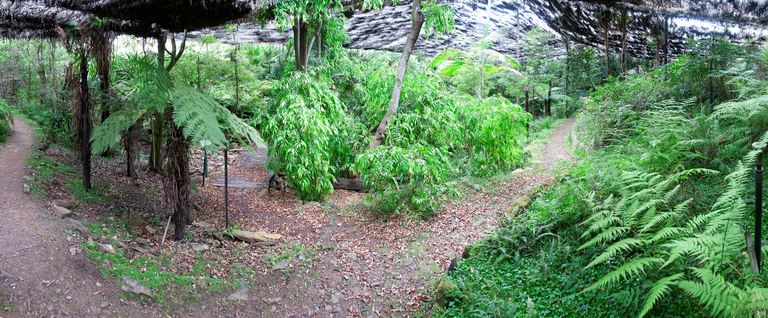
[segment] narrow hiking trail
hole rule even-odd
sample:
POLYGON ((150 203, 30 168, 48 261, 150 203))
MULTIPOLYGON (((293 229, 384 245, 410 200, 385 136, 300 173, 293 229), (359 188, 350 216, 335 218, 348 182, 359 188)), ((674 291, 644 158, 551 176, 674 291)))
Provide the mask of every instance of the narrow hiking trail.
MULTIPOLYGON (((246 281, 249 291, 245 301, 227 301, 233 290, 213 290, 203 284, 193 288, 198 300, 173 310, 144 302, 125 300, 115 280, 103 278, 99 270, 103 265, 88 260, 77 244, 85 239, 70 230, 70 222, 51 215, 48 202, 22 192, 25 177, 31 170, 24 165, 33 148, 32 128, 17 118, 13 136, 0 150, 0 253, 0 317, 176 317, 193 315, 199 317, 405 317, 429 313, 428 302, 433 296, 436 281, 446 272, 451 259, 461 254, 466 246, 481 239, 495 228, 511 202, 540 184, 553 182, 551 170, 564 160, 571 160, 564 141, 576 119, 567 120, 555 130, 538 161, 507 179, 479 187, 467 179, 451 185, 463 195, 445 200, 441 212, 426 222, 402 219, 383 221, 365 213, 364 194, 338 190, 328 199, 329 204, 303 203, 286 191, 265 196, 256 189, 230 189, 230 220, 247 230, 279 233, 284 236, 275 247, 226 242, 203 252, 192 251, 189 243, 207 241, 204 232, 191 226, 195 236, 182 242, 167 242, 170 253, 165 256, 172 264, 187 265, 190 258, 218 264, 218 272, 212 270, 207 277, 229 277, 246 281), (252 276, 236 278, 242 271, 229 270, 237 267, 249 268, 252 276)), ((194 199, 207 211, 196 218, 223 228, 223 189, 214 185, 215 173, 194 199)), ((229 172, 247 177, 261 178, 266 171, 238 169, 238 161, 229 172)), ((30 164, 39 164, 33 157, 30 164)))
POLYGON ((70 234, 68 221, 50 215, 46 202, 23 192, 24 178, 26 174, 25 160, 30 156, 33 143, 33 129, 20 118, 15 118, 12 136, 0 149, 0 317, 100 317, 113 315, 124 316, 161 316, 157 310, 122 300, 119 289, 113 282, 104 280, 98 270, 77 247, 75 236, 70 234))

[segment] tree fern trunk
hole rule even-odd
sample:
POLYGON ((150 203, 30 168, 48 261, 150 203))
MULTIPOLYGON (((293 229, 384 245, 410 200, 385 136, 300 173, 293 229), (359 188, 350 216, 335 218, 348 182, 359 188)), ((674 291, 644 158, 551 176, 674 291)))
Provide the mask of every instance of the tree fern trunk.
POLYGON ((167 184, 171 187, 166 188, 170 193, 169 202, 174 208, 175 240, 180 240, 184 239, 184 230, 185 226, 191 223, 190 198, 189 200, 190 190, 189 159, 188 157, 189 145, 188 139, 184 137, 182 128, 176 125, 172 118, 168 118, 171 129, 171 137, 168 145, 169 167, 167 184))
POLYGON ((81 159, 83 174, 83 184, 86 190, 91 188, 91 163, 90 132, 91 121, 90 116, 90 102, 91 104, 88 82, 88 64, 86 50, 81 44, 80 51, 80 103, 82 112, 81 147, 80 159, 81 159))
POLYGON ((125 135, 123 140, 124 142, 124 149, 126 153, 126 164, 127 176, 131 178, 137 177, 135 166, 135 158, 136 148, 135 146, 138 140, 140 129, 141 124, 141 119, 133 124, 125 135))

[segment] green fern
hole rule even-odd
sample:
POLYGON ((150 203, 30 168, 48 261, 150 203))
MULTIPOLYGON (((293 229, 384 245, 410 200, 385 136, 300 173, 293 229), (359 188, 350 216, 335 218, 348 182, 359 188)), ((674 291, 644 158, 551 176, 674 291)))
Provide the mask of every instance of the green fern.
MULTIPOLYGON (((645 301, 639 313, 640 318, 647 315, 657 303, 677 286, 703 304, 716 316, 753 316, 759 313, 761 317, 768 308, 768 289, 763 288, 750 272, 748 261, 743 252, 743 220, 750 212, 744 198, 747 192, 751 169, 758 151, 750 151, 729 175, 723 177, 728 186, 712 206, 710 212, 698 215, 688 216, 691 199, 672 205, 680 188, 676 183, 695 174, 712 174, 717 172, 706 169, 685 170, 662 179, 658 173, 629 172, 623 173, 620 204, 607 207, 605 203, 617 200, 612 197, 600 203, 591 195, 586 201, 593 213, 583 224, 590 226, 581 237, 589 240, 579 248, 598 247, 604 251, 597 256, 585 267, 590 267, 627 257, 634 260, 628 261, 603 277, 582 292, 589 292, 632 277, 650 279, 656 282, 649 288, 641 289, 645 294, 645 301)), ((766 141, 768 137, 767 133, 759 139, 766 141)))
POLYGON ((248 143, 253 143, 258 147, 264 147, 265 145, 258 132, 252 127, 210 97, 183 83, 175 83, 170 95, 174 105, 174 121, 184 128, 184 134, 194 145, 205 139, 218 146, 229 146, 229 141, 225 134, 226 129, 236 137, 243 136, 248 143))

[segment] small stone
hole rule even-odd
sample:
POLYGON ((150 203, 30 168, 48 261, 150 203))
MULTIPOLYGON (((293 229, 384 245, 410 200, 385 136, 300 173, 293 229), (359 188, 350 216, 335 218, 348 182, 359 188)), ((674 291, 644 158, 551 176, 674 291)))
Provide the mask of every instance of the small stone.
POLYGON ((154 298, 153 297, 151 289, 143 285, 137 280, 134 279, 127 276, 123 276, 122 281, 123 279, 123 285, 121 286, 121 290, 139 295, 142 294, 149 296, 150 298, 154 298))
POLYGON ((110 306, 110 303, 105 301, 106 302, 101 303, 100 308, 103 309, 104 309, 110 306))
POLYGON ((269 298, 264 298, 264 302, 266 302, 268 304, 274 304, 279 302, 283 299, 280 297, 267 297, 269 298))
POLYGON ((204 229, 215 229, 215 227, 213 225, 206 222, 200 221, 196 221, 191 224, 204 229))
POLYGON ((350 253, 346 253, 343 255, 350 259, 354 261, 358 260, 357 259, 357 254, 353 252, 348 252, 350 253))
POLYGON ((23 187, 23 193, 28 194, 30 194, 31 190, 29 185, 28 184, 24 184, 23 187))
POLYGON ((338 303, 342 300, 344 300, 344 295, 340 293, 334 293, 331 297, 331 302, 334 304, 340 304, 338 303))
POLYGON ((531 198, 526 196, 523 196, 514 201, 510 206, 506 212, 507 217, 516 217, 520 211, 521 210, 527 207, 531 202, 531 198))
POLYGON ((138 246, 134 246, 133 249, 142 254, 146 254, 150 253, 150 251, 144 248, 138 246))
POLYGON ((283 259, 277 264, 273 267, 274 270, 283 269, 285 269, 290 263, 289 259, 283 259))
POLYGON ((236 230, 232 230, 231 233, 236 239, 247 242, 253 243, 262 241, 273 240, 279 240, 282 236, 279 234, 272 234, 264 232, 252 232, 236 230))
POLYGON ((209 249, 209 247, 207 244, 197 243, 192 243, 191 246, 192 249, 199 252, 205 251, 209 249))
POLYGON ((53 200, 52 203, 53 205, 63 207, 68 209, 72 209, 76 204, 76 201, 72 200, 53 200))
POLYGON ((25 181, 31 182, 35 181, 35 177, 34 176, 26 175, 25 175, 21 178, 25 181))
POLYGON ((55 293, 58 294, 62 292, 63 291, 59 288, 57 288, 56 290, 55 288, 55 293))
POLYGON ((116 254, 116 251, 114 247, 110 244, 98 244, 98 250, 103 253, 110 254, 116 254))
POLYGON ((227 299, 231 301, 238 300, 246 301, 249 300, 248 292, 248 288, 244 283, 240 283, 238 287, 236 292, 227 297, 227 299))
POLYGON ((76 247, 70 247, 69 249, 69 253, 70 252, 72 256, 75 256, 78 250, 76 247))
POLYGON ((450 272, 455 271, 459 266, 459 257, 454 257, 451 261, 449 265, 448 270, 450 272))
POLYGON ((140 238, 136 238, 136 242, 143 245, 148 245, 149 243, 149 241, 143 238, 139 237, 140 238))
POLYGON ((68 300, 72 300, 72 297, 70 296, 66 296, 65 299, 68 300))
POLYGON ((151 235, 152 235, 156 234, 157 231, 151 226, 149 225, 148 224, 145 228, 146 231, 151 235))
POLYGON ((102 266, 107 267, 109 267, 110 266, 110 262, 109 261, 105 259, 102 263, 102 266))
POLYGON ((52 212, 57 216, 63 219, 69 217, 73 216, 73 211, 72 213, 69 209, 59 206, 55 206, 55 205, 51 207, 52 212))

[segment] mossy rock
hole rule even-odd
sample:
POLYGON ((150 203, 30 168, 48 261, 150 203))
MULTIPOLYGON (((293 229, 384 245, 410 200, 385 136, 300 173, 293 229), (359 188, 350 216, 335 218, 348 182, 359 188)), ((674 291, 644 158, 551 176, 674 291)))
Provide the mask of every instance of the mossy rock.
POLYGON ((514 201, 510 206, 506 212, 506 216, 511 218, 515 217, 519 214, 521 210, 525 208, 531 204, 531 198, 527 196, 523 196, 514 201))
POLYGON ((455 284, 450 281, 446 279, 441 279, 437 286, 437 290, 435 298, 437 304, 442 307, 445 308, 446 303, 451 299, 451 291, 457 288, 456 287, 455 284))
POLYGON ((462 259, 467 259, 475 255, 476 251, 475 250, 475 246, 472 244, 468 245, 464 248, 464 249, 461 256, 462 259))

